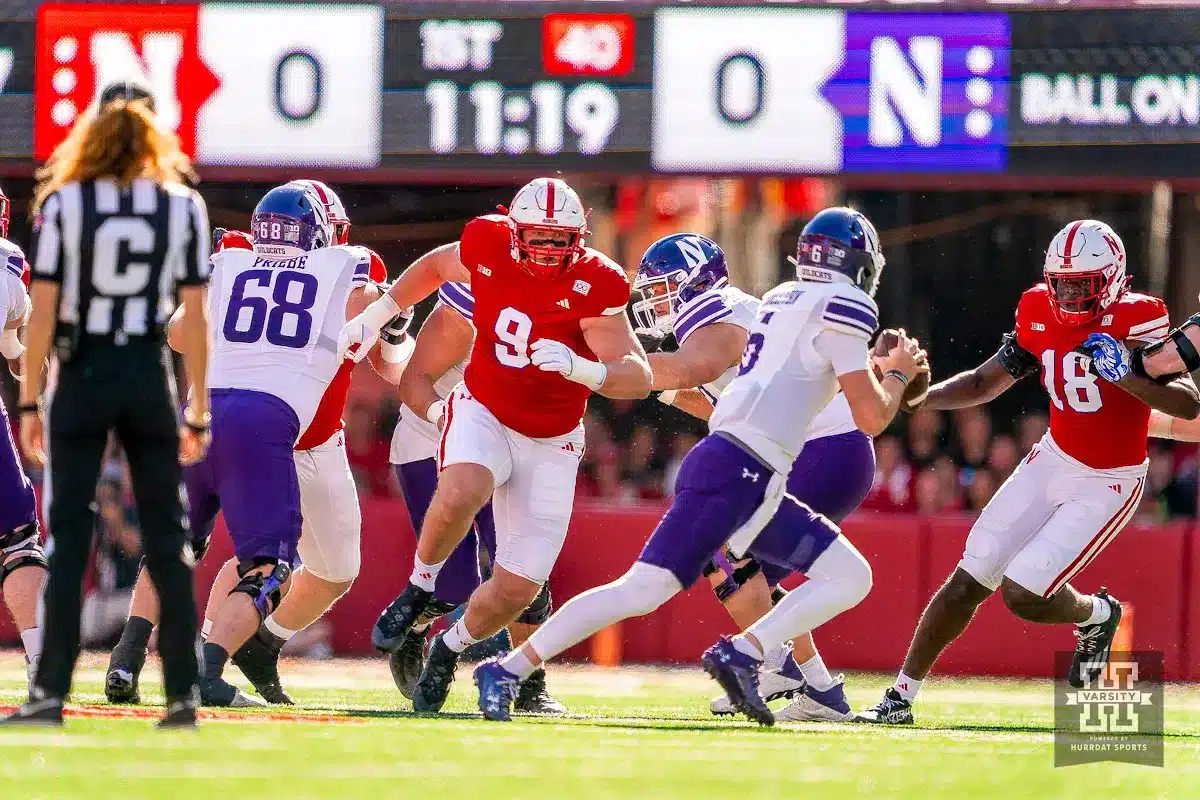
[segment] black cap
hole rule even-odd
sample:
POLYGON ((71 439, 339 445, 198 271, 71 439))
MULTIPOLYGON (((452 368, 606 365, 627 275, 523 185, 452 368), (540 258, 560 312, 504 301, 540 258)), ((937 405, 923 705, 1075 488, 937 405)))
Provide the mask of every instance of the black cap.
POLYGON ((127 101, 144 100, 152 112, 156 112, 154 98, 148 87, 141 83, 135 81, 126 80, 108 83, 99 96, 99 106, 101 107, 115 100, 122 99, 127 101))

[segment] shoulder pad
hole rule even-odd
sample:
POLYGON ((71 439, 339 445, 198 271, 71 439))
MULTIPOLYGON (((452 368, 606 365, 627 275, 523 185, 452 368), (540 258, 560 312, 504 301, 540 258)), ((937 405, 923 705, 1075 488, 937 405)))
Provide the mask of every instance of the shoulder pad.
POLYGON ((822 314, 822 321, 824 325, 840 332, 848 333, 861 338, 870 339, 878 328, 878 307, 868 295, 855 287, 840 285, 829 295, 822 314))
POLYGON ((1120 314, 1122 327, 1128 326, 1127 338, 1145 341, 1156 341, 1164 338, 1170 329, 1169 314, 1163 301, 1155 297, 1131 292, 1123 296, 1119 302, 1109 309, 1120 314))
POLYGON ((673 324, 673 331, 678 342, 682 344, 694 331, 716 322, 725 321, 733 316, 734 310, 730 295, 719 290, 705 292, 694 298, 684 305, 676 315, 673 324))

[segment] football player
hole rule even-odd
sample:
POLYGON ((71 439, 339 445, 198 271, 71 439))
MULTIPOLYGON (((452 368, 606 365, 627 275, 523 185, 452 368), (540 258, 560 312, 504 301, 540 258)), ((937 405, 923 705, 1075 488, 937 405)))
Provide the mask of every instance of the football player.
POLYGON ((582 419, 590 393, 632 399, 648 396, 651 380, 646 358, 625 313, 631 290, 625 271, 601 253, 585 246, 586 214, 577 193, 558 178, 538 178, 520 189, 507 213, 478 217, 468 223, 459 239, 419 258, 381 299, 345 326, 342 343, 347 348, 370 339, 397 311, 430 295, 448 281, 469 282, 474 301, 475 337, 463 382, 444 400, 435 400, 411 410, 443 428, 438 449, 439 479, 422 527, 410 583, 380 617, 371 636, 378 649, 398 650, 432 600, 438 574, 490 497, 496 512, 497 553, 491 578, 472 594, 463 618, 432 642, 426 666, 415 688, 413 702, 417 711, 437 711, 444 704, 460 653, 472 643, 490 637, 515 620, 539 594, 563 545, 570 517, 583 441, 582 419))
MULTIPOLYGON (((446 283, 439 291, 438 302, 416 337, 415 350, 399 382, 400 397, 405 401, 392 439, 390 455, 414 531, 420 531, 437 483, 437 446, 441 435, 436 423, 413 413, 412 407, 428 407, 450 395, 456 385, 461 382, 474 337, 473 327, 474 299, 467 283, 446 283)), ((410 699, 424 666, 425 631, 441 616, 465 603, 481 582, 479 546, 483 546, 492 564, 496 557, 496 531, 491 501, 477 513, 472 528, 447 561, 435 581, 434 596, 402 646, 388 655, 394 680, 404 696, 410 699)), ((548 693, 544 670, 523 684, 515 705, 519 712, 562 715, 567 709, 548 693)), ((553 608, 548 582, 527 609, 508 628, 511 643, 521 645, 533 630, 548 618, 553 608)))
MULTIPOLYGON (((651 352, 649 359, 660 401, 672 405, 680 396, 677 392, 699 386, 682 409, 707 421, 718 397, 735 376, 761 301, 729 285, 724 253, 714 241, 700 235, 681 233, 668 236, 651 245, 641 260, 633 289, 641 297, 632 305, 639 336, 674 335, 679 349, 669 353, 651 352)), ((840 393, 812 419, 803 448, 788 477, 787 490, 794 498, 839 524, 862 502, 872 486, 875 462, 871 438, 857 429, 847 399, 840 393)), ((809 634, 766 653, 759 689, 766 701, 795 696, 793 703, 775 714, 777 721, 809 720, 848 721, 853 715, 845 697, 842 676, 831 677, 809 634)), ((750 558, 734 563, 721 553, 706 569, 716 594, 740 628, 748 628, 786 594, 777 585, 791 570, 750 558)), ((802 238, 796 266, 823 266, 823 254, 814 237, 823 234, 822 224, 841 220, 828 214, 802 238)), ((711 701, 713 714, 734 713, 732 701, 724 695, 711 701)))
POLYGON ((1152 408, 1186 420, 1200 416, 1200 395, 1188 376, 1160 384, 1132 373, 1113 383, 1096 372, 1097 354, 1078 350, 1096 333, 1105 333, 1121 343, 1160 340, 1168 331, 1167 309, 1160 299, 1129 291, 1124 244, 1110 226, 1097 220, 1077 220, 1055 235, 1046 252, 1043 282, 1024 292, 1017 306, 1015 331, 1004 336, 1000 351, 978 367, 931 387, 924 406, 940 410, 970 407, 991 401, 1028 375, 1038 374, 1051 402, 1049 430, 989 502, 972 527, 961 562, 925 608, 899 676, 879 704, 860 713, 862 722, 912 724, 912 704, 937 657, 968 625, 977 607, 998 589, 1013 615, 1040 624, 1074 624, 1078 643, 1067 678, 1076 688, 1089 684, 1103 671, 1122 612, 1120 603, 1103 589, 1095 594, 1080 593, 1070 583, 1124 528, 1138 508, 1146 480, 1148 423, 1152 408))
MULTIPOLYGON (((0 401, 0 488, 0 587, 10 614, 19 631, 25 652, 27 673, 31 683, 42 649, 42 630, 37 621, 37 607, 47 579, 47 562, 42 546, 33 485, 25 472, 12 435, 12 429, 6 409, 0 401)), ((30 271, 22 249, 7 239, 10 219, 10 201, 0 189, 0 297, 0 308, 4 313, 4 322, 0 336, 0 355, 4 356, 14 377, 21 379, 19 360, 24 350, 18 330, 27 323, 30 310, 29 285, 30 271)))
POLYGON ((872 585, 871 567, 833 522, 787 494, 787 481, 813 420, 842 388, 858 428, 871 436, 884 430, 898 410, 905 387, 927 365, 924 351, 904 333, 883 361, 884 377, 880 382, 868 366, 868 343, 877 326, 877 307, 873 299, 884 261, 875 229, 863 215, 849 208, 832 208, 818 213, 803 230, 799 247, 801 265, 797 281, 785 282, 765 295, 746 341, 738 373, 724 390, 710 420, 710 434, 688 453, 679 471, 673 503, 630 570, 618 580, 572 598, 521 648, 475 669, 480 708, 487 719, 507 720, 520 681, 541 663, 616 621, 650 613, 699 578, 709 561, 726 545, 735 558, 746 556, 805 574, 808 580, 737 637, 723 637, 701 658, 706 671, 717 680, 738 710, 765 726, 776 720, 758 691, 760 671, 767 653, 861 602, 872 585), (811 249, 819 247, 824 257, 818 262, 811 249))

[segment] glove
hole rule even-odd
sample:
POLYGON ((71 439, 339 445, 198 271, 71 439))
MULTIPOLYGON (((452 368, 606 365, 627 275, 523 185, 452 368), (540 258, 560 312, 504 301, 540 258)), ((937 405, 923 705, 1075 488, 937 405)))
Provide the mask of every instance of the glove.
POLYGON ((380 351, 382 359, 389 364, 399 364, 408 360, 414 349, 412 338, 408 336, 407 331, 413 317, 413 309, 410 307, 388 321, 380 331, 379 338, 381 342, 380 351))
POLYGON ((1092 333, 1077 350, 1092 359, 1093 368, 1099 376, 1112 383, 1118 382, 1129 374, 1131 360, 1130 353, 1124 345, 1109 334, 1092 333))
POLYGON ((360 362, 379 338, 380 330, 403 311, 388 294, 384 295, 369 305, 364 311, 347 322, 338 336, 337 352, 341 358, 350 358, 356 363, 360 362))
POLYGON ((560 373, 569 380, 582 384, 595 391, 604 383, 608 371, 604 364, 578 356, 565 344, 550 339, 539 339, 530 346, 532 364, 544 371, 560 373))

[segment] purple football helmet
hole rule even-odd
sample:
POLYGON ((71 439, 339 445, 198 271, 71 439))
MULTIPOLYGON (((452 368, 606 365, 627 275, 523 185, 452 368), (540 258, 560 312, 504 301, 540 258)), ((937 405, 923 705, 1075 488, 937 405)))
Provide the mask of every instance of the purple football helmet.
POLYGON ((273 188, 259 202, 252 217, 251 234, 254 240, 256 253, 269 257, 290 258, 333 243, 333 229, 323 202, 308 187, 292 183, 273 188))
POLYGON ((641 259, 632 289, 641 296, 633 302, 633 310, 637 332, 644 335, 654 333, 665 335, 671 333, 674 320, 681 307, 704 292, 725 285, 729 279, 723 251, 713 240, 697 234, 681 233, 663 237, 650 246, 641 259))

